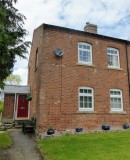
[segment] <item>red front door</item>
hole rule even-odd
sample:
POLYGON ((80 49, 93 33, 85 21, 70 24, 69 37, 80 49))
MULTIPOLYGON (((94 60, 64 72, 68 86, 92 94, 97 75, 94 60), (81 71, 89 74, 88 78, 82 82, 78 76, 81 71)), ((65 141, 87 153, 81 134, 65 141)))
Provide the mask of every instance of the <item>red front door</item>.
POLYGON ((28 100, 26 99, 26 95, 18 95, 18 103, 17 114, 17 118, 28 118, 28 100))

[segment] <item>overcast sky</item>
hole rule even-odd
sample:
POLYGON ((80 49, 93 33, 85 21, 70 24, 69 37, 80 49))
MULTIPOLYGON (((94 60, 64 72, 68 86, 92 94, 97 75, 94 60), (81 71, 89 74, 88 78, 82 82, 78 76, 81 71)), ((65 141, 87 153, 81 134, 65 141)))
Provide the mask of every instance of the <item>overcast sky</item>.
MULTIPOLYGON (((84 27, 87 21, 88 22, 98 25, 98 34, 101 34, 114 37, 123 39, 130 40, 130 0, 18 0, 18 2, 15 7, 19 10, 20 13, 24 14, 27 19, 25 23, 24 29, 25 27, 29 33, 28 37, 25 39, 32 41, 33 30, 39 26, 43 23, 44 23, 61 26, 70 28, 74 29, 83 30, 84 27)), ((20 74, 20 75, 22 79, 22 84, 25 85, 27 84, 27 71, 28 61, 26 60, 21 59, 17 58, 17 61, 14 68, 14 74, 20 74)))

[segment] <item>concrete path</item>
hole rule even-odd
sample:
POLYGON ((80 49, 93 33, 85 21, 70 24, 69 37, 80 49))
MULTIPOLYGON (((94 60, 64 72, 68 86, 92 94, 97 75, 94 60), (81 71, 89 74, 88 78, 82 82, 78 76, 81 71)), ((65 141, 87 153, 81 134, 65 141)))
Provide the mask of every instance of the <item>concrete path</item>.
POLYGON ((13 130, 9 132, 9 134, 13 140, 13 145, 9 148, 2 151, 1 151, 2 153, 0 157, 0 160, 42 160, 42 158, 40 154, 40 153, 36 147, 36 145, 32 138, 27 134, 24 135, 21 130, 17 129, 15 130, 13 130))

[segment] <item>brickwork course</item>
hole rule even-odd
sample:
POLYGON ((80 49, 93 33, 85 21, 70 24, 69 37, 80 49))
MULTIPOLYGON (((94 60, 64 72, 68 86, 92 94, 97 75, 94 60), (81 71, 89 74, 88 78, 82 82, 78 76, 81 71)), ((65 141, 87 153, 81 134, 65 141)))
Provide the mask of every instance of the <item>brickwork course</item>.
POLYGON ((41 132, 46 130, 50 126, 57 130, 62 130, 73 129, 77 127, 81 127, 85 130, 100 129, 103 122, 108 122, 111 127, 120 127, 125 121, 129 121, 130 117, 130 95, 129 97, 130 90, 129 86, 130 82, 129 76, 130 66, 130 42, 125 40, 109 37, 101 35, 94 33, 85 32, 62 27, 45 24, 43 24, 34 31, 31 50, 29 62, 28 84, 31 90, 32 100, 30 104, 30 117, 36 117, 37 121, 37 130, 41 132), (81 86, 93 88, 94 94, 94 111, 79 111, 79 87, 83 87, 81 86), (92 65, 82 65, 78 63, 78 43, 81 42, 91 44, 92 48, 92 57, 93 61, 92 65), (122 91, 123 107, 123 112, 111 112, 110 103, 110 89, 119 89, 122 91), (120 69, 113 69, 108 67, 107 50, 108 47, 119 49, 120 69), (57 57, 54 52, 56 48, 60 48, 65 54, 61 57, 57 57))

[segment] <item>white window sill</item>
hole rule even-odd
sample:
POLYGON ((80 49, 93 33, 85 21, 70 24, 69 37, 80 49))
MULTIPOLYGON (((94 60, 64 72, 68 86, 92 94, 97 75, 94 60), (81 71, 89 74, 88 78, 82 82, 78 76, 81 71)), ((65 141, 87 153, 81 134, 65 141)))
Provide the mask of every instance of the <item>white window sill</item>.
POLYGON ((87 111, 77 111, 77 113, 82 114, 96 114, 98 112, 93 111, 89 111, 85 110, 87 111))
POLYGON ((117 70, 122 71, 124 69, 120 68, 119 68, 108 66, 107 68, 111 70, 117 70))
POLYGON ((92 64, 82 63, 78 62, 77 65, 82 66, 94 67, 96 66, 92 64))
POLYGON ((127 114, 126 111, 111 111, 108 113, 113 114, 127 114))

